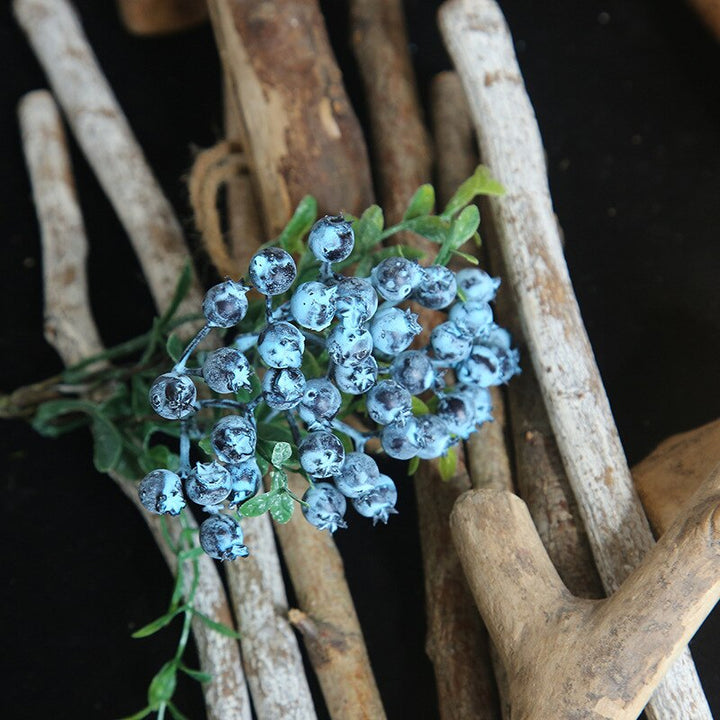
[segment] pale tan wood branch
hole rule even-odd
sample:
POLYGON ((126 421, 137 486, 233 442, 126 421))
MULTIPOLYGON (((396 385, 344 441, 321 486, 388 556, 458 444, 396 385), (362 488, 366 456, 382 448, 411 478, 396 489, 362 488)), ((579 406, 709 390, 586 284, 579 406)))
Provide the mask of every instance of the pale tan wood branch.
MULTIPOLYGON (((512 717, 528 720, 564 719, 631 720, 639 714, 658 682, 720 597, 720 465, 692 498, 687 508, 610 599, 590 600, 573 597, 563 584, 543 547, 526 506, 518 497, 499 491, 470 491, 457 503, 452 518, 453 535, 475 599, 508 670, 512 702, 512 717)), ((690 705, 686 717, 697 717, 702 708, 690 705)))
POLYGON ((121 19, 128 31, 137 35, 166 35, 190 29, 205 22, 208 14, 206 0, 116 0, 121 19))
MULTIPOLYGON (((180 226, 171 207, 151 171, 123 113, 97 62, 73 8, 67 0, 14 0, 13 7, 16 18, 24 31, 76 138, 127 233, 149 284, 154 301, 161 311, 168 305, 187 256, 187 251, 180 226)), ((181 305, 180 312, 184 314, 196 312, 203 297, 196 283, 181 305)))
MULTIPOLYGON (((84 354, 93 355, 102 351, 103 347, 89 309, 85 263, 87 244, 80 212, 72 189, 74 184, 63 130, 57 109, 49 93, 42 91, 27 95, 20 104, 19 112, 24 148, 40 222, 44 266, 44 283, 46 314, 53 313, 64 319, 46 337, 67 365, 77 362, 84 354)), ((203 686, 208 714, 212 720, 250 720, 250 705, 241 666, 237 642, 214 631, 198 620, 193 620, 193 629, 202 668, 213 675, 213 681, 203 686)), ((228 602, 215 564, 206 555, 199 559, 199 585, 194 598, 194 606, 215 621, 232 626, 228 602)), ((177 572, 177 558, 168 545, 161 530, 160 518, 149 513, 141 506, 134 483, 112 472, 112 478, 140 511, 173 573, 177 572)), ((182 529, 177 518, 168 518, 168 531, 176 542, 182 529)), ((193 575, 192 561, 184 567, 185 590, 189 590, 193 575)), ((194 525, 194 520, 188 510, 188 520, 194 525)))
POLYGON ((278 0, 272 3, 250 3, 239 0, 209 0, 210 13, 222 63, 231 80, 242 123, 242 141, 262 208, 262 214, 267 236, 272 237, 283 228, 299 200, 307 193, 316 196, 321 214, 345 211, 357 214, 371 202, 370 178, 364 139, 344 89, 340 72, 334 59, 316 0, 278 0))
MULTIPOLYGON (((490 200, 506 265, 506 279, 517 301, 524 333, 567 474, 578 503, 598 569, 607 591, 614 591, 652 546, 652 534, 636 494, 570 282, 549 195, 543 149, 536 121, 514 54, 511 37, 499 8, 492 0, 450 0, 440 11, 440 24, 444 39, 465 87, 477 131, 481 156, 507 190, 506 196, 490 200)), ((684 653, 658 689, 649 709, 651 717, 678 718, 694 707, 698 717, 710 718, 710 711, 688 651, 684 653)))

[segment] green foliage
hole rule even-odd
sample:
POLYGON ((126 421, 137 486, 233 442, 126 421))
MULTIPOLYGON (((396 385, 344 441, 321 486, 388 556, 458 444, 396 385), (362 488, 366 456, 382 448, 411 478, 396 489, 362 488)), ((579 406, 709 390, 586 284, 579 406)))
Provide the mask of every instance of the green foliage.
POLYGON ((440 475, 442 481, 447 482, 453 478, 455 474, 457 466, 457 447, 451 447, 445 455, 440 456, 438 463, 438 467, 440 475))

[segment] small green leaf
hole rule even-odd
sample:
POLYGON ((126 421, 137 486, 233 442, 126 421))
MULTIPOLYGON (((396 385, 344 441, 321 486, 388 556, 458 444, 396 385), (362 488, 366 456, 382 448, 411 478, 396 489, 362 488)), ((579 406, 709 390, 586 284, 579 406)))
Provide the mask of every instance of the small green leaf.
POLYGON ((151 707, 156 710, 163 704, 167 703, 172 697, 176 687, 177 679, 176 673, 177 669, 174 661, 170 661, 165 664, 155 676, 151 682, 148 691, 148 702, 151 707))
POLYGON ((177 454, 171 452, 167 446, 163 445, 156 445, 151 448, 148 448, 138 459, 144 473, 148 473, 155 469, 161 468, 175 471, 179 464, 179 458, 177 454))
POLYGON ((271 477, 271 490, 277 491, 284 490, 288 487, 288 480, 287 473, 283 470, 273 470, 271 477))
POLYGON ((442 481, 447 482, 453 478, 455 474, 457 466, 457 451, 455 447, 451 447, 445 455, 440 456, 438 464, 439 473, 442 481))
POLYGON ((89 402, 81 400, 71 399, 62 399, 43 403, 39 406, 32 422, 32 427, 42 435, 55 436, 62 433, 57 431, 61 426, 54 424, 61 416, 76 413, 92 414, 96 411, 96 406, 89 402))
POLYGON ((167 308, 160 318, 157 324, 159 329, 163 328, 172 318, 176 312, 179 306, 188 293, 193 281, 193 274, 191 261, 188 259, 184 265, 179 278, 171 301, 167 308))
POLYGON ((239 513, 246 517, 253 517, 261 515, 271 507, 273 499, 276 495, 276 493, 271 491, 270 493, 266 493, 252 498, 241 505, 238 509, 239 513))
POLYGON ((200 449, 209 457, 214 457, 214 452, 209 436, 206 436, 199 440, 197 444, 200 449))
POLYGON ((189 718, 185 715, 172 703, 168 701, 167 708, 171 715, 174 720, 189 720, 189 718))
POLYGON ((402 220, 408 220, 419 216, 431 214, 435 203, 435 192, 432 184, 424 184, 416 191, 410 201, 402 220))
POLYGON ((255 459, 261 472, 261 476, 264 477, 266 476, 269 470, 270 466, 269 462, 265 458, 258 454, 256 454, 255 459))
POLYGON ((198 611, 193 608, 192 611, 194 616, 198 617, 203 623, 215 631, 224 636, 236 639, 240 639, 241 637, 240 633, 225 625, 217 622, 213 620, 206 615, 198 611))
POLYGON ((412 406, 411 408, 413 415, 420 415, 427 414, 430 412, 427 405, 419 398, 416 396, 412 396, 411 400, 412 402, 412 406))
POLYGON ((202 556, 205 552, 202 547, 197 546, 189 549, 181 551, 178 555, 178 560, 184 561, 193 560, 202 556))
POLYGON ((274 447, 272 453, 271 462, 276 468, 280 468, 292 455, 292 446, 287 442, 277 442, 274 447))
POLYGON ((173 362, 177 362, 182 356, 185 346, 182 340, 174 333, 168 337, 166 344, 166 352, 173 361, 173 362))
POLYGON ((96 469, 101 472, 107 472, 115 468, 121 456, 123 447, 122 437, 116 426, 103 415, 96 413, 93 417, 91 423, 91 429, 94 441, 94 449, 93 458, 96 469))
POLYGON ((337 269, 342 269, 344 266, 352 264, 360 260, 369 249, 377 244, 382 238, 382 231, 384 224, 384 218, 383 213, 380 207, 376 205, 372 205, 364 211, 362 215, 353 225, 355 240, 354 250, 350 258, 336 265, 337 269))
POLYGON ((150 636, 169 624, 179 614, 186 609, 183 607, 179 607, 154 620, 138 630, 132 633, 131 637, 137 639, 150 636))
POLYGON ((118 720, 142 720, 148 716, 152 711, 153 713, 153 708, 147 707, 130 716, 126 716, 118 720))
POLYGON ((462 183, 458 189, 448 202, 441 215, 442 218, 449 219, 474 199, 478 195, 488 195, 501 196, 505 194, 505 190, 501 184, 491 177, 490 170, 485 166, 479 165, 474 172, 472 176, 462 183))
POLYGON ((398 227, 401 230, 409 230, 424 237, 433 242, 440 244, 444 242, 450 229, 450 224, 447 220, 440 217, 431 215, 429 216, 422 216, 400 223, 398 227))
POLYGON ((311 228, 317 216, 317 201, 313 196, 307 195, 301 199, 296 208, 292 217, 279 236, 276 242, 279 246, 292 254, 300 253, 305 250, 303 239, 305 235, 311 228))
POLYGON ((452 224, 446 240, 442 245, 435 260, 435 264, 446 264, 452 253, 456 251, 470 238, 475 234, 480 222, 480 217, 478 208, 474 205, 470 205, 462 210, 452 224))
MULTIPOLYGON (((468 262, 473 265, 479 265, 479 261, 477 257, 457 250, 452 253, 462 258, 468 262)), ((464 303, 466 299, 463 292, 463 297, 460 297, 460 290, 458 287, 458 295, 464 303)))
POLYGON ((413 456, 410 460, 408 464, 407 475, 412 477, 416 472, 418 468, 420 463, 420 458, 417 456, 413 456))
POLYGON ((294 509, 294 503, 289 494, 283 492, 277 495, 273 500, 270 510, 271 515, 276 522, 280 524, 286 523, 291 519, 294 509))
POLYGON ((133 374, 130 380, 130 394, 131 406, 133 414, 137 416, 141 416, 147 414, 150 407, 148 396, 149 394, 149 385, 140 374, 133 374))
POLYGON ((213 676, 209 673, 208 673, 188 667, 184 665, 180 665, 179 668, 181 671, 194 679, 199 682, 203 683, 207 683, 213 680, 213 676))

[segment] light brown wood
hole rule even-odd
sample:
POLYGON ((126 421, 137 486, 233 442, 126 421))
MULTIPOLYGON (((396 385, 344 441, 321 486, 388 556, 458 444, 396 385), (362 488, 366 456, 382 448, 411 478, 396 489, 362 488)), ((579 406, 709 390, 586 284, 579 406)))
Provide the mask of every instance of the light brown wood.
POLYGON ((632 473, 635 484, 651 524, 657 536, 663 534, 710 471, 720 460, 720 419, 692 430, 675 435, 662 442, 649 456, 633 467, 632 473))
MULTIPOLYGON (((720 465, 692 498, 687 509, 612 596, 604 601, 575 598, 562 583, 542 545, 526 506, 518 497, 501 491, 484 490, 467 492, 456 505, 452 517, 453 537, 476 601, 508 671, 513 718, 528 720, 586 720, 631 720, 639 714, 655 686, 720 597, 720 465)), ((690 705, 686 717, 699 717, 700 708, 690 705)))
MULTIPOLYGON (((494 0, 452 0, 443 5, 439 17, 444 40, 465 87, 477 131, 481 157, 508 191, 505 196, 490 200, 506 267, 505 280, 512 289, 519 311, 524 334, 569 481, 575 495, 599 572, 607 592, 615 590, 652 547, 652 534, 635 491, 571 285, 550 200, 543 149, 534 113, 524 88, 509 30, 494 0)), ((686 651, 660 686, 647 711, 653 719, 685 717, 693 707, 694 717, 709 718, 711 714, 690 656, 686 651)))
POLYGON ((128 31, 137 35, 165 35, 190 29, 205 22, 208 14, 206 0, 116 0, 121 19, 128 31))

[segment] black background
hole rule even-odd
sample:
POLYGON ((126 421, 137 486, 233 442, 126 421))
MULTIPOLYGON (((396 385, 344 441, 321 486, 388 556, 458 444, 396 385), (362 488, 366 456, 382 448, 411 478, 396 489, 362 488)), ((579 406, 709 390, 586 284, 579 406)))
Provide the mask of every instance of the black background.
MULTIPOLYGON (((684 4, 678 1, 541 2, 506 0, 502 5, 514 35, 518 56, 545 142, 555 208, 565 233, 567 258, 582 311, 630 463, 636 463, 664 437, 715 419, 720 411, 717 364, 720 351, 717 238, 720 221, 720 89, 717 45, 684 4)), ((148 640, 131 640, 130 632, 165 611, 171 581, 140 517, 110 481, 93 471, 89 436, 81 431, 57 441, 40 438, 25 424, 7 421, 0 428, 5 539, 3 544, 4 716, 11 718, 113 718, 141 709, 148 681, 175 648, 176 625, 148 640)), ((131 38, 121 28, 111 3, 77 2, 88 36, 148 158, 195 243, 182 176, 191 164, 193 146, 208 146, 221 137, 219 68, 209 27, 161 40, 131 38)), ((386 527, 374 528, 358 520, 337 536, 389 718, 436 718, 432 674, 423 650, 422 583, 413 490, 408 479, 400 489, 399 512, 386 527)), ((46 83, 5 4, 0 13, 2 165, 0 175, 0 218, 2 222, 2 393, 59 371, 59 360, 43 339, 38 233, 19 143, 14 107, 22 94, 46 83)), ((76 179, 92 249, 89 261, 93 310, 108 345, 145 331, 153 318, 149 295, 115 216, 73 144, 76 179)), ((433 73, 449 67, 434 26, 435 2, 406 1, 413 54, 422 88, 433 73)), ((716 631, 718 620, 710 616, 692 645, 711 705, 720 710, 716 631)), ((347 33, 344 2, 326 0, 328 24, 353 97, 363 118, 356 73, 345 40, 347 33)), ((200 689, 190 681, 179 688, 178 705, 192 718, 204 717, 200 689)))

